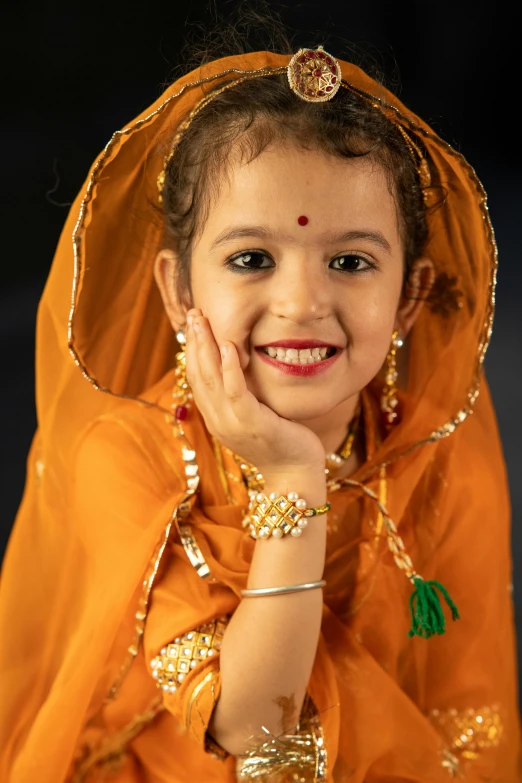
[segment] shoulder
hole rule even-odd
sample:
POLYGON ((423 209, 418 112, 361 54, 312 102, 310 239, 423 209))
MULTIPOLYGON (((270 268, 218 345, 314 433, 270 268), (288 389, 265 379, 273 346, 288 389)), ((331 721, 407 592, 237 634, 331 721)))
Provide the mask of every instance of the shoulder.
POLYGON ((115 399, 110 410, 91 420, 78 436, 73 456, 73 467, 76 475, 96 477, 98 481, 104 478, 114 481, 116 476, 137 482, 141 485, 168 490, 178 489, 184 482, 184 471, 180 443, 173 430, 171 417, 166 411, 164 389, 167 381, 163 380, 144 395, 149 404, 130 399, 115 399))

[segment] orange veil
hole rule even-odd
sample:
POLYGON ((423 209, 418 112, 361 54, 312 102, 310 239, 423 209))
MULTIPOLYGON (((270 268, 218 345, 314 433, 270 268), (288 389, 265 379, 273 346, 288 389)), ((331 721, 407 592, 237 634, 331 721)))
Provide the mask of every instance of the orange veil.
MULTIPOLYGON (((290 57, 261 52, 215 61, 181 78, 135 120, 114 135, 95 162, 67 220, 39 308, 37 331, 37 430, 28 459, 26 490, 4 562, 0 599, 1 646, 0 779, 14 783, 102 780, 103 760, 119 758, 114 780, 233 781, 232 763, 203 758, 206 700, 200 701, 200 728, 173 697, 160 698, 147 663, 168 640, 234 610, 246 581, 251 545, 241 527, 241 505, 247 498, 232 459, 212 441, 198 416, 175 438, 167 409, 176 343, 154 283, 152 263, 163 239, 162 220, 149 205, 157 199, 157 180, 170 139, 184 117, 217 85, 241 77, 284 72, 290 57), (147 742, 155 744, 154 773, 139 766, 147 742), (168 774, 160 772, 166 747, 176 748, 177 765, 168 774), (194 737, 179 745, 182 722, 194 737)), ((348 616, 326 593, 322 634, 310 689, 321 720, 326 762, 308 781, 441 781, 463 773, 466 780, 514 782, 518 774, 519 733, 510 578, 509 502, 497 425, 481 368, 492 325, 497 254, 483 190, 471 166, 391 94, 354 65, 340 61, 344 81, 370 97, 424 147, 444 193, 441 206, 431 212, 428 254, 437 269, 436 299, 424 309, 409 338, 409 372, 403 421, 376 447, 356 478, 376 492, 384 468, 387 476, 386 505, 420 574, 445 583, 462 615, 440 638, 407 639, 409 585, 373 526, 374 504, 364 500, 363 542, 359 546, 353 601, 361 607, 348 616)), ((342 591, 343 560, 332 555, 326 569, 342 591)), ((193 687, 215 670, 208 665, 190 675, 193 687)), ((344 493, 360 508, 361 495, 352 488, 344 493)))

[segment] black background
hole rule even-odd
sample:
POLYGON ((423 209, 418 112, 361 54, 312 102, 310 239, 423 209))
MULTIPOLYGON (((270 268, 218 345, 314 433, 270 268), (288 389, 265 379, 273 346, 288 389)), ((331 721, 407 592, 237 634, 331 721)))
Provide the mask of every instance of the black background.
MULTIPOLYGON (((176 75, 182 62, 181 43, 196 32, 198 23, 212 28, 212 10, 205 2, 173 3, 168 4, 72 3, 6 4, 2 11, 3 96, 2 141, 2 255, 0 303, 0 334, 3 375, 0 404, 3 412, 1 545, 5 544, 23 489, 26 454, 36 425, 34 406, 34 332, 36 308, 68 208, 84 180, 91 163, 113 133, 150 104, 176 75)), ((294 46, 322 44, 334 54, 348 59, 347 40, 369 53, 391 79, 391 85, 404 101, 468 158, 485 186, 499 248, 500 266, 495 329, 486 364, 504 445, 512 495, 514 579, 518 629, 522 628, 522 533, 519 522, 522 511, 521 429, 522 347, 520 235, 522 158, 518 114, 520 71, 520 19, 514 3, 387 2, 375 0, 341 2, 269 4, 297 34, 294 46)), ((226 17, 234 16, 235 3, 215 3, 212 7, 226 17)), ((477 536, 482 525, 495 525, 495 519, 477 519, 477 536)), ((488 574, 483 574, 483 587, 487 590, 488 574)))

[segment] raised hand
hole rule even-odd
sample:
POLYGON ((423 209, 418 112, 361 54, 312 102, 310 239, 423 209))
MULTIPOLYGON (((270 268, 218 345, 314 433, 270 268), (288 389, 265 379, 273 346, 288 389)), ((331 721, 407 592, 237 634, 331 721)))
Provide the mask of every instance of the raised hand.
POLYGON ((269 407, 259 402, 253 394, 248 390, 235 345, 228 341, 218 347, 209 322, 198 310, 191 310, 187 315, 187 332, 186 355, 187 379, 191 387, 195 403, 203 417, 208 430, 224 445, 257 467, 265 476, 311 470, 324 473, 325 453, 320 439, 310 430, 304 426, 280 417, 269 407))

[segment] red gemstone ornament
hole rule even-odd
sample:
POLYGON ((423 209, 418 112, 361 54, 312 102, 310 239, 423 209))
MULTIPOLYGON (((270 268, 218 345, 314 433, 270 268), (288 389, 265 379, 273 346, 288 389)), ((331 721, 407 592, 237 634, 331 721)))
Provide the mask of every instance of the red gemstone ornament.
POLYGON ((298 224, 302 226, 306 226, 307 225, 309 221, 308 217, 307 217, 303 215, 298 217, 298 224))
POLYGON ((386 429, 390 429, 396 425, 400 423, 400 417, 397 411, 381 411, 381 415, 383 423, 386 429))
POLYGON ((188 413, 188 409, 186 406, 182 405, 178 405, 175 409, 175 417, 178 421, 182 421, 187 419, 188 413))
POLYGON ((309 102, 322 102, 332 99, 341 85, 342 75, 340 65, 336 59, 324 51, 323 47, 319 47, 315 50, 299 50, 292 58, 287 69, 287 74, 290 87, 297 96, 309 102))

